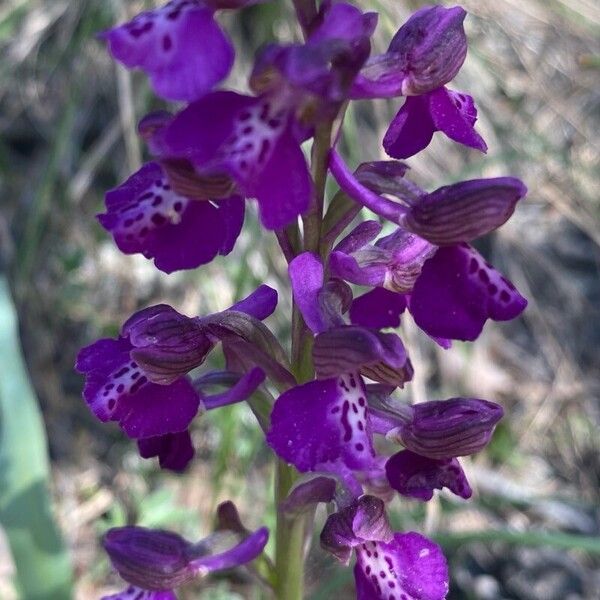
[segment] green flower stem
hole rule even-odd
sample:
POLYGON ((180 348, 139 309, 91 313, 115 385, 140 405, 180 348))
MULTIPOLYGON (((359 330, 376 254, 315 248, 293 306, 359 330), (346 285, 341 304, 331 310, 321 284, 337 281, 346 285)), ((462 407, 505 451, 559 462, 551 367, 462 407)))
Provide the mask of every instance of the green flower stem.
POLYGON ((317 126, 314 138, 311 161, 312 173, 315 191, 312 205, 303 218, 304 228, 304 249, 318 254, 320 249, 324 202, 325 187, 328 168, 327 164, 331 141, 333 122, 327 121, 317 126))
POLYGON ((276 546, 275 564, 276 574, 276 599, 281 600, 302 600, 303 596, 304 544, 304 521, 302 517, 290 518, 279 509, 279 505, 286 498, 298 475, 295 468, 278 459, 276 470, 275 492, 277 505, 276 546))
MULTIPOLYGON (((275 564, 276 574, 276 599, 281 600, 303 600, 304 575, 305 519, 303 515, 293 517, 285 514, 278 508, 288 495, 298 476, 297 469, 278 459, 276 468, 275 489, 275 501, 277 510, 275 564)), ((332 121, 318 126, 315 135, 312 154, 311 167, 315 190, 312 206, 304 218, 304 250, 319 253, 321 235, 328 154, 331 140, 332 121)), ((292 371, 299 384, 312 380, 314 373, 312 361, 312 350, 313 338, 304 321, 298 308, 294 302, 292 318, 292 371)))

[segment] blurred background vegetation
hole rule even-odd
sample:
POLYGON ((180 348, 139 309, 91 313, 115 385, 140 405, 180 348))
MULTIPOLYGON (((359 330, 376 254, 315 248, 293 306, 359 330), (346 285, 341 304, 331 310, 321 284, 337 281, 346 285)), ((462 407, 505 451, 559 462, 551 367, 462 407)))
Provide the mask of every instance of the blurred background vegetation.
MULTIPOLYGON (((117 69, 93 34, 153 4, 137 0, 2 0, 0 6, 0 274, 9 284, 0 286, 0 599, 15 600, 20 585, 24 600, 59 597, 60 591, 34 591, 35 580, 68 587, 67 557, 71 559, 75 598, 87 600, 115 590, 119 584, 97 543, 103 529, 128 522, 172 528, 191 537, 210 532, 216 505, 225 498, 235 500, 249 527, 274 520, 270 497, 272 474, 268 452, 250 413, 241 405, 210 413, 194 427, 198 458, 185 478, 163 473, 151 462, 138 459, 134 446, 116 427, 99 425, 80 399, 82 380, 72 369, 77 350, 99 336, 114 335, 122 321, 138 308, 165 300, 189 315, 222 309, 264 281, 282 291, 279 312, 269 323, 283 340, 289 338, 289 297, 282 274, 285 268, 272 235, 260 231, 252 208, 234 252, 193 273, 161 274, 145 258, 122 256, 93 217, 103 209, 103 193, 136 169, 144 153, 135 136, 136 119, 162 104, 150 95, 144 76, 117 69), (48 483, 65 550, 51 523, 46 487, 48 483), (19 544, 30 544, 32 553, 17 552, 19 544), (40 408, 50 451, 47 460, 40 408)), ((496 399, 508 412, 488 451, 465 462, 476 496, 467 504, 444 494, 431 504, 393 501, 397 526, 407 529, 423 527, 443 544, 453 567, 452 599, 592 600, 600 598, 600 449, 599 426, 600 320, 599 240, 600 8, 595 0, 465 0, 470 53, 453 87, 473 94, 479 107, 479 129, 491 149, 484 157, 439 138, 411 164, 410 176, 428 190, 464 178, 510 174, 523 178, 531 192, 508 225, 482 242, 479 249, 504 271, 530 300, 529 308, 518 322, 488 325, 478 342, 441 352, 408 323, 402 325, 417 372, 406 392, 418 400, 464 394, 496 399)), ((221 16, 243 51, 228 85, 243 90, 250 59, 256 49, 275 37, 290 39, 297 34, 286 3, 280 1, 221 16)), ((352 164, 382 158, 381 139, 399 101, 358 102, 349 112, 343 148, 352 164)), ((309 598, 350 597, 351 574, 315 548, 306 563, 309 598)), ((181 599, 262 598, 262 593, 246 575, 238 572, 182 590, 181 599)), ((381 51, 408 14, 423 3, 404 0, 357 0, 358 6, 381 11, 374 50, 381 51)))

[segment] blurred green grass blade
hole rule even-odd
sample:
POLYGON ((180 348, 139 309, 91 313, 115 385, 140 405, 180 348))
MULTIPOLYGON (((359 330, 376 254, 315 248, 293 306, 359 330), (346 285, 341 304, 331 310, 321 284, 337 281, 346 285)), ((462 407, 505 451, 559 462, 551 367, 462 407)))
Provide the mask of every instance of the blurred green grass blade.
POLYGON ((6 533, 16 567, 18 590, 24 600, 64 600, 72 598, 72 576, 69 558, 52 515, 51 501, 48 488, 49 472, 45 431, 34 392, 29 381, 21 352, 17 329, 17 318, 6 279, 0 275, 0 355, 2 359, 2 373, 0 377, 0 522, 6 533))
POLYGON ((554 531, 527 531, 523 532, 503 530, 491 530, 446 534, 437 534, 433 537, 439 544, 447 548, 456 547, 475 542, 502 542, 514 545, 537 547, 544 547, 567 550, 579 550, 600 556, 600 536, 586 536, 554 531))

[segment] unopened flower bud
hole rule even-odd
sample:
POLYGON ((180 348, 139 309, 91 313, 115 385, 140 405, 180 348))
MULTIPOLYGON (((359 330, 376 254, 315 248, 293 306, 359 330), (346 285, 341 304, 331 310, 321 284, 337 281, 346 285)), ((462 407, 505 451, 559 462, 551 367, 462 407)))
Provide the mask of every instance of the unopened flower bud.
POLYGON ((401 423, 387 434, 388 438, 395 439, 400 442, 408 449, 419 455, 435 459, 443 459, 473 454, 483 449, 490 440, 495 426, 504 414, 501 405, 485 400, 469 398, 453 398, 446 400, 420 403, 413 406, 413 417, 409 422, 401 423))
POLYGON ((371 496, 363 496, 351 505, 329 516, 320 536, 321 546, 341 561, 347 564, 352 555, 352 550, 357 546, 368 541, 391 541, 392 534, 385 511, 385 504, 381 499, 371 496))
POLYGON ((134 315, 123 325, 122 335, 127 336, 134 347, 131 353, 132 357, 142 368, 151 381, 162 384, 169 384, 201 364, 213 346, 202 327, 193 319, 180 314, 168 305, 158 305, 140 311, 134 315))
POLYGON ((153 590, 165 590, 174 588, 187 582, 195 576, 194 569, 189 566, 189 555, 191 544, 175 533, 162 530, 154 530, 141 527, 121 527, 110 529, 103 538, 103 545, 108 554, 113 565, 123 579, 134 585, 144 589, 153 590))
POLYGON ((433 244, 440 246, 455 245, 462 242, 469 242, 496 229, 506 222, 514 212, 516 204, 526 193, 527 189, 519 179, 507 177, 465 181, 443 187, 418 199, 401 219, 401 225, 433 244))
POLYGON ((465 60, 467 49, 467 43, 463 23, 466 13, 462 7, 451 7, 431 6, 417 11, 399 30, 390 43, 388 54, 396 53, 406 61, 405 69, 406 73, 402 86, 404 95, 417 95, 425 93, 442 86, 454 78, 465 60))

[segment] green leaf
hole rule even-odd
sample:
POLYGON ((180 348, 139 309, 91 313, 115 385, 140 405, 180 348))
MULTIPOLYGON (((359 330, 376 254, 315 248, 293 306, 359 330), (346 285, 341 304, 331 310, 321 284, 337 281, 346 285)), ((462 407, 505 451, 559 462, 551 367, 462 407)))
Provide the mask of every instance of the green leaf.
POLYGON ((17 330, 17 319, 6 279, 0 275, 0 355, 2 359, 2 375, 0 379, 0 522, 7 536, 17 571, 17 586, 22 597, 28 600, 41 600, 50 598, 57 600, 72 598, 72 576, 69 558, 52 514, 52 506, 48 487, 49 481, 49 469, 46 436, 36 397, 29 380, 22 355, 17 330))

